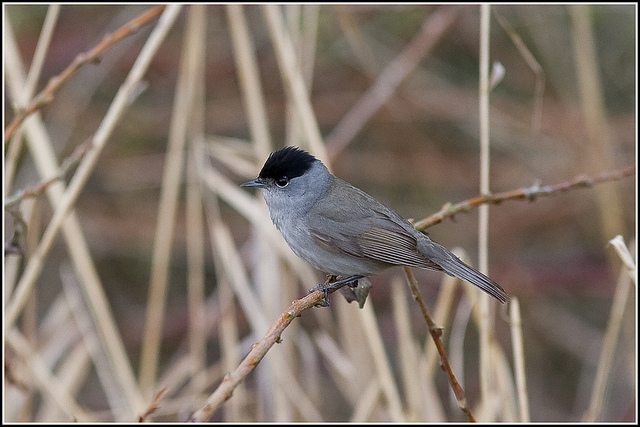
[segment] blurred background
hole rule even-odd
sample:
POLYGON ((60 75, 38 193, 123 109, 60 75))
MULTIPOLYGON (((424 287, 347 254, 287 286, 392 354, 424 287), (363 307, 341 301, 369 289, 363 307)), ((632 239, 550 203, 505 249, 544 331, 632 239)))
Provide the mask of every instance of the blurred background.
MULTIPOLYGON (((480 149, 479 79, 480 7, 416 5, 277 6, 287 33, 296 43, 301 78, 307 82, 309 101, 325 144, 316 154, 328 158, 334 173, 397 210, 403 217, 421 220, 446 205, 479 195, 480 149)), ((183 6, 104 148, 74 207, 84 237, 134 376, 139 378, 155 251, 159 251, 156 233, 170 149, 168 142, 175 122, 187 33, 197 13, 203 18, 202 80, 194 86, 202 106, 187 113, 203 117, 188 123, 206 139, 198 158, 235 186, 256 175, 269 152, 290 143, 314 150, 295 113, 264 6, 242 6, 259 84, 258 98, 247 98, 227 6, 211 5, 194 12, 183 6), (268 132, 267 151, 256 143, 245 99, 263 103, 268 132)), ((507 5, 490 8, 490 60, 500 62, 505 73, 490 93, 491 191, 497 193, 531 186, 556 184, 636 165, 637 148, 637 9, 635 5, 561 6, 507 5)), ((489 209, 489 275, 520 302, 530 421, 581 421, 588 411, 622 265, 607 241, 619 235, 635 249, 637 181, 635 176, 526 201, 508 201, 489 209)), ((146 401, 165 384, 172 384, 150 420, 184 421, 267 330, 256 327, 236 286, 225 284, 225 270, 211 230, 223 222, 269 325, 297 298, 324 278, 321 274, 298 278, 285 255, 278 255, 277 281, 287 290, 268 292, 257 284, 255 222, 232 202, 238 198, 200 177, 198 213, 202 251, 201 332, 204 346, 192 360, 193 306, 188 292, 194 254, 190 242, 189 179, 194 168, 194 135, 187 132, 173 220, 169 222, 169 263, 161 276, 167 281, 153 391, 141 389, 146 401), (235 331, 231 343, 225 341, 224 326, 229 317, 235 331)), ((383 391, 366 407, 353 394, 366 394, 371 369, 344 340, 344 310, 358 316, 358 308, 335 293, 328 308, 304 312, 229 402, 211 418, 220 421, 310 421, 318 418, 291 402, 291 378, 270 373, 280 358, 325 421, 395 421, 383 391), (341 377, 327 353, 346 357, 355 374, 341 377), (332 338, 341 350, 334 350, 319 337, 332 338)), ((57 237, 16 326, 39 360, 62 381, 64 369, 79 365, 68 391, 91 420, 127 420, 116 409, 90 350, 81 351, 88 339, 78 329, 69 288, 79 289, 64 238, 57 237)), ((82 66, 39 113, 59 163, 95 133, 155 24, 155 19, 99 56, 101 61, 82 66)), ((411 337, 419 348, 432 344, 418 308, 405 287, 401 268, 374 277, 368 304, 373 310, 405 419, 413 421, 464 421, 441 370, 435 369, 431 402, 413 407, 401 365, 394 290, 399 288, 407 306, 411 337)), ((109 34, 149 6, 61 6, 35 92, 109 34)), ((619 327, 597 421, 637 422, 636 292, 632 286, 619 314, 619 327)), ((34 371, 32 359, 5 341, 5 421, 69 421, 34 371)), ((31 63, 49 6, 3 5, 5 33, 11 32, 25 71, 31 63)), ((471 264, 477 265, 478 213, 474 209, 428 229, 431 238, 449 248, 462 247, 471 264)), ((489 421, 509 421, 506 410, 482 411, 479 385, 477 327, 465 325, 460 377, 470 404, 489 421)), ((19 242, 28 258, 55 210, 45 196, 33 201, 27 229, 19 242)), ((15 159, 15 171, 4 197, 43 181, 27 148, 21 149, 15 159)), ((415 271, 427 302, 434 305, 440 293, 441 273, 415 271)), ((507 316, 498 310, 494 335, 509 361, 513 357, 507 316)), ((4 259, 15 267, 15 276, 5 277, 5 300, 9 298, 26 262, 12 253, 4 259)), ((15 96, 4 82, 5 130, 14 117, 15 96)), ((20 227, 5 208, 4 237, 6 246, 20 227)), ((449 336, 456 314, 442 321, 445 344, 455 352, 449 336)), ((457 288, 451 314, 463 306, 465 284, 457 288)), ((62 180, 68 184, 74 169, 62 180)))

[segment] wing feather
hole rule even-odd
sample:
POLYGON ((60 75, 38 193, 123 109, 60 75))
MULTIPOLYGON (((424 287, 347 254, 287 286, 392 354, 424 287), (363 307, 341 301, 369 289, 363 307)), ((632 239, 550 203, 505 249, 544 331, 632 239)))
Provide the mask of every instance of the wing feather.
POLYGON ((422 254, 418 251, 416 238, 411 234, 400 227, 394 229, 373 228, 360 234, 356 238, 364 254, 369 257, 392 264, 432 269, 437 270, 442 270, 439 266, 429 260, 422 254))

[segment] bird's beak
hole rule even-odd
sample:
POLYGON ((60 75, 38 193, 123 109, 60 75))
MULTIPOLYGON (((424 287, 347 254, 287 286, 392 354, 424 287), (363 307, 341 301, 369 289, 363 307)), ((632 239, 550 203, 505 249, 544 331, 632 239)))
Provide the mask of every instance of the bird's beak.
POLYGON ((264 181, 260 178, 259 177, 257 178, 252 180, 241 184, 241 187, 252 187, 263 188, 265 185, 264 181))

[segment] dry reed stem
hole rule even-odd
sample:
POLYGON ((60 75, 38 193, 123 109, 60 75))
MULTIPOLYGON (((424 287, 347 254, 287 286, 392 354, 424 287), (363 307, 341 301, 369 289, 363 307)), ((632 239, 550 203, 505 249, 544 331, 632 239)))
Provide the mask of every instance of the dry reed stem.
MULTIPOLYGON (((622 325, 622 320, 632 287, 632 275, 628 274, 629 265, 625 262, 620 271, 614 295, 609 319, 601 348, 598 366, 592 390, 589 407, 583 416, 582 421, 587 422, 598 422, 602 411, 602 406, 607 384, 612 366, 614 353, 617 345, 619 333, 622 325)), ((610 241, 610 243, 616 240, 620 240, 622 236, 618 236, 610 241)), ((629 250, 622 258, 630 258, 629 250)))
MULTIPOLYGON (((293 107, 292 111, 296 119, 295 123, 289 120, 286 129, 290 135, 294 129, 299 129, 303 136, 301 145, 316 146, 321 139, 319 131, 314 123, 316 119, 310 105, 309 94, 300 92, 304 57, 298 55, 294 48, 298 32, 294 23, 302 6, 296 5, 288 5, 281 7, 264 7, 262 11, 265 16, 280 68, 285 84, 290 84, 289 88, 285 87, 285 92, 288 96, 288 105, 293 107), (289 25, 285 26, 280 11, 284 11, 289 25), (295 113, 301 108, 304 116, 295 113), (317 134, 318 140, 313 139, 317 134)), ((273 384, 267 389, 260 389, 259 399, 267 401, 271 412, 267 416, 276 420, 287 420, 293 418, 292 410, 302 402, 308 401, 307 407, 299 410, 305 420, 320 420, 322 415, 315 409, 315 405, 306 393, 313 390, 313 383, 307 385, 303 391, 289 367, 296 364, 292 346, 285 346, 281 352, 281 357, 268 360, 266 369, 260 371, 259 384, 273 384), (297 391, 292 395, 293 390, 297 391)), ((256 242, 255 247, 259 261, 254 272, 254 280, 260 302, 266 314, 271 318, 279 313, 283 302, 290 301, 294 298, 293 292, 295 288, 292 282, 282 279, 278 256, 266 240, 261 238, 262 230, 256 229, 256 242)), ((261 114, 266 116, 260 91, 256 94, 246 94, 244 98, 260 97, 261 114)), ((266 126, 260 129, 256 126, 261 124, 259 120, 254 127, 266 134, 265 142, 269 141, 266 126)), ((294 341, 300 345, 300 334, 294 341)), ((259 148, 272 151, 263 144, 259 148)), ((313 374, 309 371, 307 378, 313 374)), ((261 160, 266 157, 257 157, 261 160)))
MULTIPOLYGON (((120 386, 109 365, 108 350, 98 338, 99 334, 94 319, 87 308, 81 293, 80 287, 77 283, 71 267, 64 263, 60 268, 64 295, 68 303, 74 324, 79 331, 82 338, 82 343, 93 364, 111 411, 114 415, 114 419, 123 421, 130 420, 131 415, 127 409, 127 403, 123 394, 120 390, 120 386)), ((60 328, 59 323, 54 326, 60 328)))
POLYGON ((378 376, 382 390, 387 402, 390 417, 392 422, 404 422, 405 418, 396 382, 394 380, 387 354, 376 320, 372 304, 365 304, 359 312, 364 326, 364 331, 366 335, 366 341, 369 346, 373 358, 375 370, 378 376))
POLYGON ((363 423, 369 420, 381 396, 382 392, 378 378, 373 378, 361 393, 360 397, 354 406, 354 409, 351 417, 349 421, 353 423, 363 423))
MULTIPOLYGON (((60 5, 52 5, 48 7, 47 12, 30 67, 24 82, 24 85, 18 96, 14 98, 14 104, 17 108, 22 109, 26 108, 28 103, 32 96, 40 76, 42 68, 59 13, 60 5)), ((4 188, 7 193, 11 188, 19 156, 22 146, 21 132, 16 132, 11 139, 7 155, 5 159, 4 188)), ((14 37, 5 13, 3 17, 5 26, 9 27, 9 30, 4 32, 2 36, 11 38, 14 37)), ((12 40, 9 43, 13 45, 16 41, 12 40)))
POLYGON ((522 328, 522 322, 518 297, 513 297, 510 302, 509 307, 511 334, 515 377, 517 390, 519 422, 530 422, 529 399, 527 390, 526 375, 524 359, 524 352, 522 328))
POLYGON ((89 51, 78 55, 70 65, 60 74, 50 79, 46 86, 35 98, 27 108, 19 111, 5 131, 4 139, 6 145, 16 131, 27 117, 53 101, 55 94, 61 86, 69 80, 75 73, 80 68, 85 64, 99 60, 99 56, 110 47, 122 39, 137 31, 143 26, 160 15, 164 10, 166 6, 155 6, 130 21, 114 32, 109 34, 97 45, 89 51))
MULTIPOLYGON (((348 360, 355 365, 356 370, 352 372, 349 380, 343 381, 342 388, 344 393, 352 407, 359 405, 363 388, 368 386, 370 381, 375 379, 381 387, 381 382, 374 367, 373 355, 370 349, 371 344, 367 342, 367 336, 371 333, 364 330, 366 324, 360 320, 361 314, 351 306, 343 303, 335 304, 330 313, 327 312, 328 321, 319 323, 319 327, 328 331, 334 335, 337 343, 348 360)), ((382 406, 374 412, 380 417, 388 418, 382 406)), ((322 310, 314 310, 314 314, 320 320, 326 311, 322 310)))
MULTIPOLYGON (((350 357, 346 349, 342 348, 336 340, 323 328, 319 328, 319 331, 314 334, 314 342, 319 352, 318 359, 322 360, 329 366, 329 374, 339 390, 345 397, 351 407, 355 408, 363 404, 362 400, 366 398, 362 394, 354 393, 351 385, 360 381, 361 370, 357 363, 350 357)), ((369 378, 367 375, 367 379, 378 383, 377 378, 369 378)), ((355 416, 352 412, 352 417, 355 416)))
POLYGON ((223 272, 230 281, 237 298, 244 312, 254 331, 263 331, 269 327, 268 321, 259 297, 251 286, 251 282, 245 270, 242 258, 234 243, 232 235, 225 222, 213 220, 209 225, 212 241, 220 259, 223 272))
POLYGON ((61 6, 58 4, 53 4, 48 7, 47 12, 33 57, 27 76, 23 93, 19 103, 20 108, 28 107, 25 104, 31 99, 38 83, 50 43, 58 18, 61 6))
MULTIPOLYGON (((637 284, 637 269, 635 260, 630 251, 625 244, 622 236, 619 235, 609 241, 609 245, 614 248, 617 254, 622 261, 625 268, 630 277, 633 281, 636 286, 637 284)), ((630 244, 630 248, 635 248, 635 241, 630 244)))
MULTIPOLYGON (((14 322, 19 314, 26 299, 31 292, 44 263, 47 254, 59 229, 63 223, 96 164, 102 150, 106 144, 113 129, 126 108, 131 94, 142 77, 155 53, 172 25, 180 8, 176 6, 169 6, 150 35, 146 43, 123 84, 120 88, 92 140, 92 146, 85 155, 54 213, 53 217, 46 230, 36 250, 26 266, 25 271, 16 288, 15 295, 7 311, 7 329, 14 322)), ((122 369, 116 369, 117 375, 121 380, 126 381, 123 392, 128 396, 132 411, 137 412, 143 404, 136 385, 127 374, 130 370, 126 356, 118 351, 118 366, 122 369)), ((108 304, 102 300, 103 296, 102 289, 95 292, 87 292, 93 309, 98 309, 102 317, 110 317, 107 311, 108 304)), ((109 329, 101 331, 105 334, 105 340, 111 341, 110 348, 120 349, 120 338, 115 330, 109 329)), ((89 283, 97 283, 97 279, 89 283)))
MULTIPOLYGON (((490 56, 489 52, 490 40, 490 4, 481 4, 480 9, 479 88, 480 158, 480 170, 479 174, 480 188, 480 194, 490 194, 490 130, 489 107, 490 79, 490 56)), ((494 321, 490 311, 489 295, 484 294, 479 297, 480 322, 479 326, 480 344, 480 385, 482 404, 488 402, 490 394, 495 387, 492 375, 492 362, 490 356, 489 337, 493 328, 494 321)), ((489 207, 486 203, 479 207, 478 228, 478 270, 488 275, 488 247, 489 207)))
MULTIPOLYGON (((298 59, 300 70, 307 94, 311 99, 311 89, 312 85, 316 51, 316 44, 318 24, 319 5, 297 5, 287 5, 284 10, 287 23, 287 27, 298 59)), ((304 145, 304 134, 301 124, 301 120, 293 103, 289 100, 287 103, 285 145, 304 145)))
MULTIPOLYGON (((205 369, 206 359, 206 343, 207 333, 206 329, 205 284, 205 257, 204 253, 205 243, 204 238, 206 234, 202 209, 202 203, 200 190, 194 165, 196 160, 189 156, 188 179, 186 197, 186 211, 185 220, 186 224, 187 260, 187 289, 189 324, 189 343, 191 358, 192 380, 196 381, 201 378, 198 374, 205 369)), ((199 385, 194 385, 195 389, 200 389, 199 385)))
POLYGON ((25 337, 15 328, 12 327, 5 331, 5 342, 15 350, 29 367, 36 383, 43 393, 53 399, 59 407, 72 421, 83 422, 90 422, 93 418, 79 406, 73 397, 67 393, 65 387, 61 386, 59 380, 53 375, 44 361, 40 358, 38 354, 31 346, 25 337))
POLYGON ((187 159, 186 222, 185 226, 187 231, 187 292, 189 323, 189 353, 191 357, 191 380, 189 386, 195 396, 206 387, 205 376, 200 374, 206 371, 207 357, 207 342, 208 338, 206 317, 207 311, 205 289, 205 277, 206 263, 205 248, 206 236, 203 193, 198 171, 199 160, 195 156, 195 141, 201 141, 205 135, 206 87, 205 75, 206 71, 206 50, 207 8, 202 5, 194 5, 192 13, 201 15, 198 19, 194 36, 194 51, 201 53, 192 73, 195 83, 191 112, 190 135, 190 147, 187 159))
POLYGON ((141 390, 148 396, 154 391, 164 317, 165 299, 177 208, 182 176, 185 148, 191 120, 191 111, 194 100, 196 80, 194 74, 198 62, 203 54, 199 38, 204 17, 202 13, 195 13, 193 6, 189 11, 189 15, 182 52, 170 127, 165 166, 163 172, 157 222, 153 248, 151 273, 146 311, 145 330, 142 343, 139 378, 141 390))
POLYGON ((328 167, 330 163, 314 112, 311 105, 304 80, 290 35, 285 29, 280 6, 272 4, 263 5, 265 18, 271 36, 287 96, 291 99, 299 116, 301 128, 310 151, 328 167))
POLYGON ((416 368, 420 366, 418 346, 412 335, 411 324, 408 305, 405 296, 406 289, 400 279, 396 277, 391 284, 392 286, 392 302, 393 306, 394 322, 396 326, 398 339, 397 354, 402 381, 404 400, 406 403, 406 409, 405 413, 406 421, 411 422, 426 421, 420 416, 422 403, 422 388, 420 382, 422 379, 420 375, 416 375, 416 368))
POLYGON ((243 10, 243 6, 238 4, 231 4, 226 6, 230 32, 233 45, 234 57, 238 74, 243 103, 246 112, 256 158, 265 159, 270 154, 272 145, 270 135, 264 97, 260 80, 258 63, 246 20, 243 10))
MULTIPOLYGON (((603 88, 591 20, 591 5, 576 5, 568 6, 571 22, 573 49, 576 64, 576 73, 587 136, 586 141, 587 145, 586 155, 583 161, 585 171, 590 171, 613 168, 616 163, 616 145, 611 137, 611 132, 608 125, 603 88)), ((608 241, 612 236, 625 233, 623 229, 624 219, 622 198, 618 186, 610 189, 599 188, 595 190, 595 194, 599 210, 603 243, 608 241)), ((610 262, 615 258, 610 257, 610 262)))
MULTIPOLYGON (((240 363, 242 358, 241 347, 239 337, 238 323, 236 319, 237 311, 234 306, 233 299, 233 294, 229 283, 223 283, 225 287, 225 292, 220 292, 221 303, 226 303, 227 307, 226 314, 221 321, 219 334, 221 341, 221 352, 223 368, 222 372, 230 372, 240 363)), ((225 422, 245 422, 251 420, 246 410, 248 394, 245 386, 239 385, 234 391, 235 399, 231 400, 225 410, 224 417, 225 422)))

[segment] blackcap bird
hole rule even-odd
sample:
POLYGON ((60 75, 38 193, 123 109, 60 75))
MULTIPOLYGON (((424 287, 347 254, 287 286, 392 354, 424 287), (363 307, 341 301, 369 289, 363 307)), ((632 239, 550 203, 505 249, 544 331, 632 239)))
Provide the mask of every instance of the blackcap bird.
POLYGON ((392 266, 407 266, 441 271, 469 282, 504 304, 510 297, 496 282, 465 263, 447 249, 417 230, 406 220, 394 211, 359 189, 331 174, 322 162, 298 147, 286 147, 270 154, 256 179, 246 182, 242 186, 260 188, 270 212, 271 219, 295 254, 320 271, 343 278, 339 283, 353 282, 392 266))

